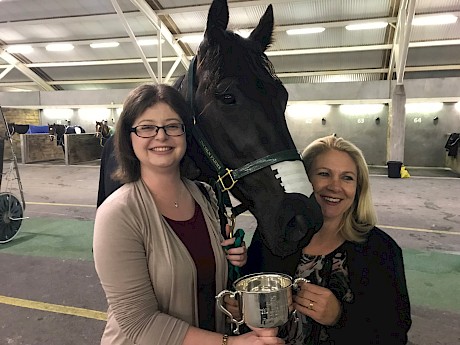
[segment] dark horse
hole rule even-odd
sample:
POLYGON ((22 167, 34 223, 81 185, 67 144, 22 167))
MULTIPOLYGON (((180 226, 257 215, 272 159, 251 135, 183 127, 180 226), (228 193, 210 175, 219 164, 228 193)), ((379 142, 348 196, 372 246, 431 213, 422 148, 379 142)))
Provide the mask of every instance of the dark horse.
POLYGON ((284 114, 288 97, 287 91, 275 74, 273 67, 264 52, 270 44, 274 25, 272 5, 268 6, 258 25, 247 39, 227 30, 229 15, 227 2, 223 0, 214 0, 209 11, 204 40, 190 66, 188 74, 179 80, 175 85, 190 103, 194 117, 193 140, 188 149, 188 156, 198 169, 190 169, 187 177, 208 182, 220 193, 231 192, 241 204, 231 209, 237 214, 241 211, 248 210, 257 218, 257 227, 249 248, 247 273, 267 271, 287 273, 284 259, 295 256, 299 249, 304 247, 322 224, 321 212, 314 198, 310 198, 312 190, 299 154, 289 133, 284 114))
POLYGON ((17 133, 20 134, 38 134, 47 133, 49 132, 48 127, 49 126, 34 125, 24 124, 8 123, 8 128, 10 135, 13 135, 17 133))
POLYGON ((103 147, 110 136, 113 135, 113 130, 107 123, 107 121, 96 121, 95 130, 95 134, 96 138, 99 138, 100 145, 103 147))
POLYGON ((48 124, 50 141, 52 141, 56 140, 56 144, 61 146, 63 150, 64 154, 65 152, 64 134, 78 134, 85 133, 85 130, 80 126, 71 126, 59 124, 51 124, 53 125, 48 124))

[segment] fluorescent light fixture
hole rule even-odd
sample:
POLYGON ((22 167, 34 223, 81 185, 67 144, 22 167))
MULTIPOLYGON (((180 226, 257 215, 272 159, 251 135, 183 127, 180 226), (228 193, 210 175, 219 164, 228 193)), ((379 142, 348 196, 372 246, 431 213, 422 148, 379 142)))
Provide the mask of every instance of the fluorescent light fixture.
POLYGON ((106 119, 110 118, 110 110, 111 109, 99 107, 101 108, 93 108, 89 107, 91 108, 82 108, 78 109, 78 115, 81 119, 88 120, 88 121, 94 119, 106 119))
POLYGON ((69 51, 74 49, 74 47, 72 44, 68 43, 54 43, 46 45, 46 49, 48 51, 69 51))
POLYGON ((29 45, 11 45, 5 50, 9 53, 18 53, 22 54, 29 53, 33 51, 33 47, 29 45))
POLYGON ((409 113, 421 113, 426 114, 439 112, 443 108, 443 104, 444 103, 441 102, 437 103, 406 103, 405 108, 406 112, 409 113))
POLYGON ((197 34, 195 35, 186 35, 181 37, 180 40, 184 43, 199 43, 204 39, 204 35, 202 34, 197 34))
MULTIPOLYGON (((158 39, 138 39, 137 42, 139 46, 147 46, 158 45, 158 39)), ((161 44, 165 43, 164 42, 163 38, 162 40, 161 38, 161 44)))
POLYGON ((90 46, 92 48, 96 48, 94 49, 101 48, 105 48, 118 47, 120 43, 115 41, 111 41, 113 42, 105 42, 91 43, 90 46))
POLYGON ((352 31, 361 30, 365 30, 378 29, 385 28, 388 24, 388 22, 367 22, 369 23, 353 24, 352 24, 345 26, 346 30, 352 31))
POLYGON ((286 113, 289 117, 294 118, 298 118, 302 119, 303 118, 308 119, 306 118, 322 117, 330 113, 331 106, 326 104, 289 104, 286 110, 286 113))
POLYGON ((294 29, 286 30, 286 33, 289 35, 296 35, 309 34, 320 33, 326 30, 325 29, 324 27, 308 27, 310 28, 306 28, 294 29))
POLYGON ((339 106, 339 109, 343 114, 348 115, 371 115, 380 113, 383 109, 384 108, 384 104, 345 104, 339 106))
POLYGON ((439 25, 456 23, 458 18, 454 15, 450 14, 444 14, 446 15, 441 15, 419 16, 415 16, 412 22, 412 25, 419 26, 439 25))
POLYGON ((42 114, 45 119, 54 120, 60 119, 71 118, 73 114, 73 110, 68 108, 45 108, 42 110, 42 114))
POLYGON ((460 111, 460 100, 459 102, 455 103, 455 108, 459 113, 460 111))

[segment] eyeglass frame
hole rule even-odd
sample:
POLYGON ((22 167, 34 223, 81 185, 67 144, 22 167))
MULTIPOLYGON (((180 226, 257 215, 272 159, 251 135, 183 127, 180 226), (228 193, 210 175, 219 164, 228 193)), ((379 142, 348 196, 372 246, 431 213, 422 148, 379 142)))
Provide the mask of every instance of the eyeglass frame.
POLYGON ((185 133, 185 124, 181 123, 177 123, 182 127, 183 132, 181 134, 173 135, 168 134, 167 129, 168 127, 172 125, 177 125, 175 124, 169 124, 164 126, 150 125, 140 125, 133 127, 130 129, 130 133, 135 133, 135 135, 141 138, 153 138, 157 136, 159 132, 160 129, 163 129, 164 133, 168 136, 174 137, 178 137, 184 135, 185 133), (144 126, 148 126, 155 127, 156 131, 154 135, 152 136, 144 137, 146 136, 141 136, 137 133, 137 129, 138 127, 142 127, 144 126))

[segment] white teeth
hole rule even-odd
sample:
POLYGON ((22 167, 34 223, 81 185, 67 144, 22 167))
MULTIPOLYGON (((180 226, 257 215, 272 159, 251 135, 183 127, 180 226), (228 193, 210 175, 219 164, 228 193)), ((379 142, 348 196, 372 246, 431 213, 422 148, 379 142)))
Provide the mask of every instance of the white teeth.
POLYGON ((151 150, 156 151, 161 151, 159 152, 167 151, 171 149, 170 147, 154 147, 156 148, 152 148, 151 150))
POLYGON ((340 200, 341 199, 328 197, 323 197, 326 201, 331 202, 338 203, 340 200))

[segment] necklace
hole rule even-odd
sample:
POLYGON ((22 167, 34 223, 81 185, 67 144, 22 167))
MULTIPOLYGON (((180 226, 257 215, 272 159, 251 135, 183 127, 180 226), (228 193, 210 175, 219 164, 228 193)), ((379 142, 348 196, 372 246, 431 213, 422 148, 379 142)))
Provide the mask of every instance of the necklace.
POLYGON ((176 201, 174 201, 174 206, 175 208, 179 208, 179 202, 182 198, 182 196, 184 192, 184 187, 185 186, 181 185, 181 189, 178 197, 176 201))
MULTIPOLYGON (((181 185, 179 194, 176 198, 176 200, 172 201, 172 202, 175 208, 179 208, 180 206, 180 200, 181 200, 184 193, 184 191, 185 187, 181 185)), ((152 192, 153 196, 160 199, 159 201, 161 201, 165 202, 170 205, 170 203, 171 201, 168 201, 167 198, 163 197, 156 193, 152 192)))

